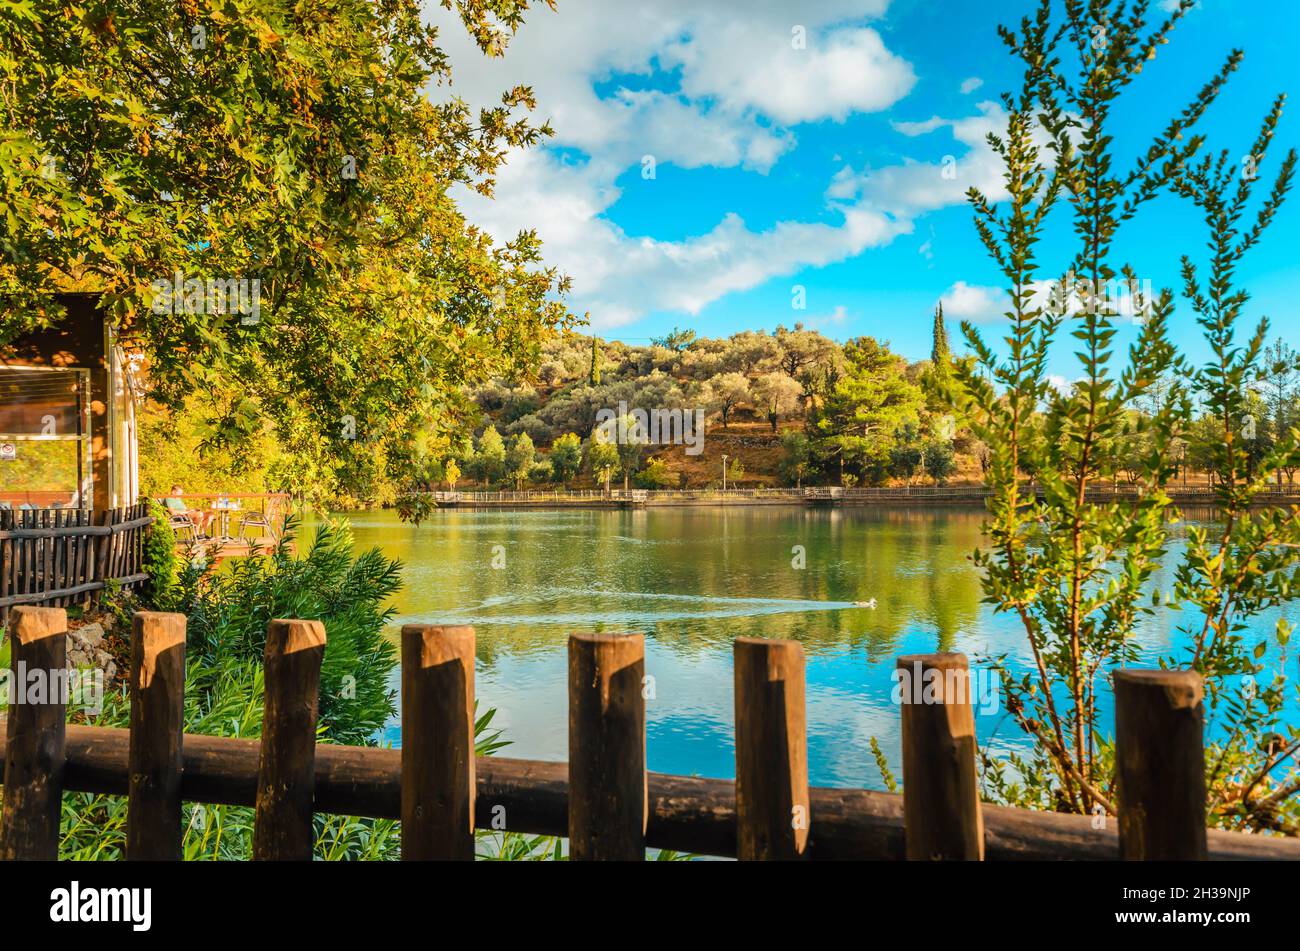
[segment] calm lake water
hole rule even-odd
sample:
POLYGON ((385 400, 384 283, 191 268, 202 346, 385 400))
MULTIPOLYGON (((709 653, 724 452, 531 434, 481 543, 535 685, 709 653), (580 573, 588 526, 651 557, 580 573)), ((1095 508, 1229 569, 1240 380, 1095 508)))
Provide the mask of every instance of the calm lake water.
MULTIPOLYGON (((404 622, 473 624, 478 632, 477 693, 481 707, 495 707, 510 745, 502 755, 559 761, 567 758, 566 636, 573 631, 640 631, 646 635, 646 671, 655 678, 655 698, 647 702, 647 765, 654 771, 724 778, 734 777, 732 640, 741 635, 800 639, 806 651, 809 776, 814 785, 883 788, 868 742, 876 736, 896 772, 899 768, 899 711, 891 700, 893 660, 898 654, 952 650, 974 655, 1008 654, 1012 663, 1027 668, 1032 663, 1020 626, 980 603, 979 578, 968 557, 979 541, 983 512, 964 509, 832 509, 722 507, 628 511, 441 511, 417 527, 402 523, 392 511, 349 516, 359 547, 378 546, 404 564, 405 587, 396 597, 393 636, 404 622)), ((1001 708, 976 714, 979 740, 999 750, 1028 745, 1001 708)), ((1137 639, 1147 657, 1175 648, 1175 618, 1168 613, 1144 626, 1137 639)), ((401 739, 395 722, 386 736, 395 746, 401 739)), ((1274 651, 1267 664, 1292 663, 1274 651)), ((1260 623, 1271 631, 1276 614, 1260 623)))

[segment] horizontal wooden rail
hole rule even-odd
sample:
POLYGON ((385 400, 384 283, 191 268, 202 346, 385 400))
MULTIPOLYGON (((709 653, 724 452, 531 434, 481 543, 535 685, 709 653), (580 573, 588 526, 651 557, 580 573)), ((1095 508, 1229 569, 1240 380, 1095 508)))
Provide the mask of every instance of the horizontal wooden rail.
MULTIPOLYGON (((0 608, 10 607, 26 604, 34 604, 72 598, 104 589, 105 581, 85 582, 79 585, 26 594, 8 596, 0 599, 0 608)), ((108 579, 109 582, 123 586, 143 582, 150 576, 142 571, 121 577, 108 579)))
POLYGON ((107 537, 152 524, 154 518, 146 516, 132 519, 117 524, 52 527, 48 528, 22 528, 0 529, 0 540, 15 539, 80 537, 107 537))
MULTIPOLYGON (((736 855, 735 784, 726 780, 649 773, 647 846, 728 857, 736 855)), ((868 790, 810 787, 809 794, 812 823, 809 851, 812 860, 902 860, 906 857, 902 795, 868 790)), ((492 756, 476 758, 476 826, 491 829, 494 806, 504 807, 510 830, 529 834, 565 836, 568 824, 568 764, 492 756)), ((1105 830, 1094 829, 1091 817, 982 805, 987 860, 1117 860, 1119 838, 1113 821, 1105 830)), ((315 808, 317 812, 386 819, 401 818, 401 750, 319 744, 315 751, 315 808)), ((252 807, 255 803, 260 740, 184 735, 181 797, 185 801, 252 807)), ((68 726, 64 790, 125 796, 128 791, 129 730, 119 728, 68 726)), ((1209 830, 1209 859, 1300 861, 1300 840, 1209 830)), ((5 755, 4 729, 0 727, 0 759, 5 755)))

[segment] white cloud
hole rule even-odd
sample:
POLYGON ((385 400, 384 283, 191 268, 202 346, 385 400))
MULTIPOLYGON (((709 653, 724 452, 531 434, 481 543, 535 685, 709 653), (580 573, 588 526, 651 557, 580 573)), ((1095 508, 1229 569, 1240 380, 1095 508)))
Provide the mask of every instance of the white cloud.
POLYGON ((964 281, 957 281, 940 297, 945 315, 977 323, 1001 320, 1008 306, 1008 298, 1004 290, 998 287, 971 285, 964 281))
POLYGON ((679 310, 693 315, 727 293, 749 289, 777 276, 792 274, 806 266, 823 266, 883 245, 912 226, 869 208, 847 207, 836 224, 783 222, 763 231, 751 231, 739 216, 729 214, 708 232, 675 242, 630 236, 602 214, 619 196, 617 188, 600 186, 583 166, 566 164, 547 151, 533 151, 519 155, 501 172, 497 192, 513 196, 510 202, 488 200, 468 193, 460 201, 468 216, 494 234, 510 234, 524 223, 535 222, 544 239, 547 257, 576 277, 575 309, 590 311, 594 327, 607 328, 629 322, 651 310, 679 310))
POLYGON ((954 120, 937 117, 918 122, 892 122, 892 128, 912 138, 948 128, 958 148, 936 163, 906 161, 902 164, 855 172, 847 165, 836 174, 827 193, 828 199, 866 201, 877 207, 888 207, 896 215, 914 216, 964 202, 971 186, 977 188, 994 202, 1007 198, 1001 162, 985 141, 988 133, 1005 129, 1006 114, 998 102, 986 101, 978 104, 979 115, 954 120))
POLYGON ((673 241, 628 235, 604 214, 619 197, 616 178, 651 154, 660 166, 742 168, 762 175, 797 144, 798 124, 890 108, 916 81, 909 63, 892 53, 867 21, 884 13, 889 0, 812 0, 793 11, 783 0, 663 0, 653 5, 631 0, 560 4, 558 15, 535 8, 503 58, 488 59, 479 54, 450 14, 426 0, 428 18, 438 24, 454 70, 451 88, 430 90, 434 98, 457 94, 476 107, 492 105, 514 84, 532 84, 538 101, 537 119, 549 119, 557 134, 550 144, 580 151, 591 158, 577 163, 549 148, 513 153, 498 177, 494 202, 464 191, 457 196, 467 217, 501 240, 524 228, 537 228, 547 260, 574 278, 573 310, 590 311, 593 326, 606 329, 659 309, 697 313, 714 300, 783 275, 842 261, 912 231, 916 215, 964 200, 965 189, 976 183, 997 200, 1002 190, 981 139, 1001 118, 997 104, 980 103, 981 115, 959 120, 936 119, 899 130, 910 136, 949 127, 959 146, 955 177, 944 177, 942 167, 915 162, 858 173, 845 167, 825 195, 833 215, 829 221, 782 221, 761 231, 751 230, 739 215, 727 214, 706 232, 673 241), (807 36, 804 50, 791 43, 797 27, 807 36), (677 79, 675 88, 664 88, 665 70, 677 79), (628 77, 656 77, 652 84, 628 77))
POLYGON ((971 77, 964 80, 960 85, 960 92, 964 95, 972 93, 982 87, 984 83, 983 79, 976 77, 971 77))
POLYGON ((867 27, 809 32, 805 49, 794 49, 788 27, 784 33, 769 23, 745 19, 710 28, 707 42, 698 34, 670 47, 663 58, 667 66, 682 66, 682 89, 690 98, 715 98, 725 111, 741 114, 752 111, 787 125, 829 118, 840 122, 853 112, 876 112, 889 107, 909 93, 916 80, 910 64, 888 51, 878 33, 867 27))

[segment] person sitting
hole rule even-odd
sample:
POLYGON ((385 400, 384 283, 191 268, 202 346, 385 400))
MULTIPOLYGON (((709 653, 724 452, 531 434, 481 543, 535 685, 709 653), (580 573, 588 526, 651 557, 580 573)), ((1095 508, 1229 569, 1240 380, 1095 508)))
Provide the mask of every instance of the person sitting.
POLYGON ((198 534, 205 533, 211 514, 198 509, 190 509, 186 504, 183 498, 183 488, 179 485, 172 485, 170 495, 161 500, 163 504, 172 514, 174 519, 181 518, 189 519, 198 534))

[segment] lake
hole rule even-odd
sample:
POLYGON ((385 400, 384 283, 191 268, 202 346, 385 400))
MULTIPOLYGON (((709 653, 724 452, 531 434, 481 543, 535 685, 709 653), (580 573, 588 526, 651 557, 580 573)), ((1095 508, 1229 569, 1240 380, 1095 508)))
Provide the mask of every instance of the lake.
MULTIPOLYGON (((1019 623, 981 604, 979 578, 968 557, 981 539, 982 510, 867 508, 808 509, 781 506, 555 511, 440 511, 418 526, 402 523, 391 510, 349 515, 359 548, 377 546, 403 563, 404 588, 396 597, 393 637, 404 623, 470 623, 477 629, 477 695, 481 709, 492 706, 510 744, 501 755, 560 761, 567 759, 566 635, 573 631, 640 631, 646 635, 646 673, 654 678, 654 697, 647 701, 647 759, 652 771, 723 778, 734 777, 732 640, 740 635, 799 639, 806 650, 809 779, 813 785, 884 788, 868 744, 876 736, 896 773, 900 770, 898 707, 892 701, 894 659, 899 654, 957 650, 974 656, 1003 654, 1024 670, 1032 663, 1019 623)), ((1029 746, 1001 707, 976 714, 979 741, 999 750, 1029 746)), ((1175 646, 1175 615, 1168 611, 1139 630, 1137 640, 1146 657, 1166 653, 1175 646)), ((393 723, 385 738, 397 746, 400 725, 393 723)), ((1290 664, 1275 649, 1266 662, 1290 664)), ((1276 613, 1260 621, 1271 632, 1276 613)))

